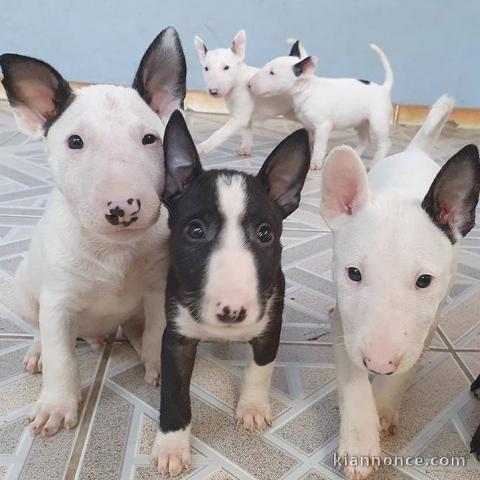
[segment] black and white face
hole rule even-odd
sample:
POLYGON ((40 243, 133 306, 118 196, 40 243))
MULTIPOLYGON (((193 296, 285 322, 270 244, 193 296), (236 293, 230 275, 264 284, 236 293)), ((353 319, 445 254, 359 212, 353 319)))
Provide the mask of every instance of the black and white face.
POLYGON ((181 114, 174 113, 166 129, 164 142, 167 179, 165 196, 170 206, 171 248, 171 278, 175 297, 190 313, 196 321, 213 326, 243 327, 255 323, 263 316, 281 267, 281 246, 282 220, 296 209, 300 200, 300 194, 309 166, 308 134, 303 130, 294 133, 280 144, 268 158, 257 176, 229 170, 217 170, 203 171, 196 151, 181 114))

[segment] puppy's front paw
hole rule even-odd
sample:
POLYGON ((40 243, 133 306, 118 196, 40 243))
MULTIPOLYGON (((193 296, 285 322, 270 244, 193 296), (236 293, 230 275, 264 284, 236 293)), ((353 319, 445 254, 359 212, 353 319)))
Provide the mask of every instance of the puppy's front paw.
POLYGON ((398 433, 399 423, 399 409, 383 406, 378 408, 378 412, 380 423, 380 429, 381 435, 386 436, 393 436, 398 433))
POLYGON ((252 147, 250 146, 241 146, 239 150, 238 151, 238 155, 243 156, 251 156, 252 152, 252 147))
POLYGON ((28 351, 23 360, 23 366, 25 370, 32 374, 39 373, 42 371, 42 367, 41 352, 37 347, 31 346, 28 351))
POLYGON ((357 431, 351 430, 347 436, 341 435, 338 451, 338 454, 343 467, 344 475, 351 480, 364 480, 376 469, 380 466, 381 453, 380 448, 378 431, 374 430, 357 431))
POLYGON ((208 153, 211 150, 206 143, 207 142, 203 142, 199 144, 198 144, 196 148, 199 155, 204 155, 208 153))
POLYGON ((310 165, 310 169, 313 170, 320 170, 323 166, 323 161, 313 161, 313 159, 310 165))
POLYGON ((149 385, 154 386, 158 386, 159 384, 160 372, 160 362, 146 362, 145 365, 145 382, 149 385))
POLYGON ((271 426, 273 419, 271 409, 269 404, 252 405, 239 403, 237 407, 236 414, 237 424, 242 424, 247 430, 254 431, 262 431, 266 428, 271 426))
POLYGON ((78 422, 78 400, 74 398, 68 399, 67 397, 56 400, 44 399, 40 396, 28 418, 32 431, 34 435, 51 436, 58 432, 63 426, 68 430, 74 429, 78 422))
POLYGON ((156 436, 152 451, 152 461, 162 475, 176 476, 181 474, 184 471, 190 469, 191 464, 190 445, 190 426, 185 429, 166 433, 158 432, 156 436))

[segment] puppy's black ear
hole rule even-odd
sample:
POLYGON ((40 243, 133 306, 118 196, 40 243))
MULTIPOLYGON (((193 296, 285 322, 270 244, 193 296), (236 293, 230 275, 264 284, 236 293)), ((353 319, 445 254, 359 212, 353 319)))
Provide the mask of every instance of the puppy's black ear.
POLYGON ((73 93, 69 85, 55 69, 43 61, 34 58, 13 54, 5 54, 0 56, 0 63, 3 73, 3 82, 9 102, 13 109, 18 127, 24 133, 34 138, 40 138, 44 136, 53 122, 61 115, 73 98, 73 93))
POLYGON ((178 195, 182 194, 192 181, 202 173, 202 168, 196 148, 181 111, 176 110, 171 116, 166 127, 163 141, 166 177, 166 183, 164 195, 165 199, 169 202, 175 199, 178 195))
POLYGON ((294 74, 298 77, 302 75, 312 75, 314 72, 318 61, 317 57, 313 56, 308 56, 303 59, 294 65, 293 66, 293 70, 294 74))
POLYGON ((183 49, 177 31, 172 27, 167 27, 152 42, 144 54, 139 66, 132 86, 160 117, 166 122, 174 110, 183 107, 183 103, 186 93, 186 64, 183 49))
POLYGON ((475 210, 479 199, 480 185, 480 164, 478 148, 474 145, 467 145, 447 161, 438 173, 422 203, 422 208, 427 212, 434 224, 444 232, 453 244, 468 233, 473 227, 475 223, 475 210))
POLYGON ((294 56, 300 58, 301 58, 301 55, 299 45, 299 40, 296 40, 294 44, 292 46, 290 51, 289 56, 294 56))
POLYGON ((281 208, 284 219, 296 210, 300 202, 301 193, 310 165, 310 149, 309 145, 308 134, 305 129, 300 129, 290 135, 279 144, 273 151, 266 160, 257 176, 258 180, 265 186, 272 200, 281 208))

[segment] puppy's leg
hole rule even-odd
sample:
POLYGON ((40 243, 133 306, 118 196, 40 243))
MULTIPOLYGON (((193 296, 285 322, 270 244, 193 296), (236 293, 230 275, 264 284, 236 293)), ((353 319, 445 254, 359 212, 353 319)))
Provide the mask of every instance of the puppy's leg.
POLYGON ((81 394, 78 368, 75 357, 75 344, 76 332, 73 324, 75 313, 69 307, 72 303, 72 299, 62 298, 54 292, 43 291, 40 298, 40 333, 42 353, 43 373, 43 381, 41 393, 29 418, 34 433, 47 436, 55 434, 63 425, 68 429, 74 428, 78 421, 78 406, 81 394))
POLYGON ((39 306, 37 301, 31 293, 27 274, 28 268, 26 259, 23 259, 16 271, 13 283, 13 289, 15 302, 14 307, 16 313, 26 322, 34 327, 34 337, 33 342, 26 354, 23 360, 23 365, 25 370, 33 374, 41 372, 42 368, 41 355, 41 348, 39 326, 39 306))
POLYGON ((473 453, 477 459, 478 460, 480 460, 480 426, 479 426, 476 431, 471 441, 470 445, 471 453, 473 453))
POLYGON ((23 365, 25 370, 32 374, 39 373, 42 371, 41 346, 40 336, 40 332, 36 331, 34 337, 33 342, 26 354, 23 360, 23 365))
POLYGON ((161 358, 161 386, 160 429, 156 436, 152 452, 153 462, 162 474, 174 476, 189 468, 191 463, 190 448, 190 433, 191 415, 190 394, 189 389, 198 341, 178 335, 175 331, 175 326, 168 324, 163 335, 161 358))
POLYGON ((480 375, 479 375, 476 380, 472 383, 471 388, 471 390, 475 396, 476 397, 479 399, 480 399, 480 375))
POLYGON ((245 119, 240 119, 233 117, 229 119, 225 125, 215 132, 206 140, 198 145, 197 150, 200 155, 208 153, 216 148, 236 133, 240 132, 242 129, 247 128, 249 121, 250 116, 245 119))
POLYGON ((387 155, 391 147, 390 132, 390 116, 383 114, 372 115, 372 117, 370 120, 370 124, 372 131, 376 137, 377 143, 377 149, 372 161, 370 162, 368 166, 371 167, 378 161, 384 159, 387 155))
MULTIPOLYGON (((471 453, 473 453, 478 460, 480 460, 480 425, 476 431, 471 441, 470 445, 471 453)), ((476 380, 471 384, 471 390, 475 396, 475 397, 480 399, 480 376, 478 376, 476 380)))
POLYGON ((242 140, 240 149, 238 153, 242 156, 250 156, 252 152, 253 142, 253 137, 252 126, 251 122, 250 122, 247 127, 242 130, 241 134, 242 136, 242 140))
POLYGON ((329 122, 325 122, 315 126, 314 135, 314 143, 310 169, 320 169, 322 168, 328 144, 328 140, 332 129, 332 124, 329 122))
POLYGON ((368 121, 361 122, 356 128, 357 136, 358 134, 359 141, 355 149, 359 156, 363 155, 368 146, 370 142, 370 127, 368 121))
POLYGON ((244 427, 252 431, 256 430, 261 431, 272 424, 272 415, 269 398, 274 363, 278 349, 280 339, 281 323, 281 317, 273 321, 267 332, 256 338, 250 342, 252 347, 253 357, 250 361, 245 371, 238 405, 236 411, 236 417, 238 422, 243 424, 244 427))
POLYGON ((379 422, 372 390, 366 369, 360 367, 353 363, 343 343, 342 331, 338 316, 335 322, 336 333, 334 346, 337 372, 337 377, 339 404, 341 418, 340 435, 338 454, 343 465, 346 477, 353 480, 365 479, 371 474, 373 467, 378 465, 380 453, 379 422))
POLYGON ((144 363, 146 372, 145 377, 145 381, 151 385, 158 385, 160 372, 162 337, 166 325, 165 314, 165 287, 163 286, 157 290, 159 291, 149 292, 144 298, 145 326, 142 338, 142 351, 141 358, 144 363))
POLYGON ((394 435, 398 432, 400 404, 404 394, 416 370, 413 368, 406 373, 390 376, 378 375, 374 378, 372 387, 379 417, 381 431, 383 435, 394 435))

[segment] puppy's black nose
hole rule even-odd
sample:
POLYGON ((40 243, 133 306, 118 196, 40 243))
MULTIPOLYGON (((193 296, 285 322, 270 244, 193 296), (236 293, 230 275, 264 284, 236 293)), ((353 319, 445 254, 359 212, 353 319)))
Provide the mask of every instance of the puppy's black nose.
POLYGON ((243 321, 246 317, 247 313, 246 308, 242 307, 238 310, 233 310, 228 306, 224 306, 222 312, 216 315, 218 320, 222 322, 231 324, 235 323, 239 323, 243 321))
POLYGON ((217 96, 218 94, 218 89, 209 89, 209 93, 213 96, 217 96))
POLYGON ((249 81, 247 85, 248 89, 251 89, 252 87, 251 83, 249 81))

